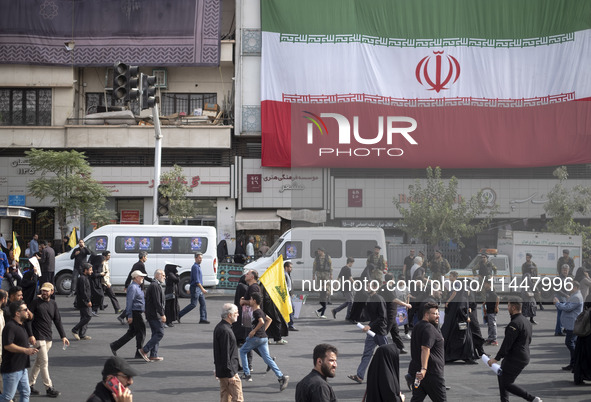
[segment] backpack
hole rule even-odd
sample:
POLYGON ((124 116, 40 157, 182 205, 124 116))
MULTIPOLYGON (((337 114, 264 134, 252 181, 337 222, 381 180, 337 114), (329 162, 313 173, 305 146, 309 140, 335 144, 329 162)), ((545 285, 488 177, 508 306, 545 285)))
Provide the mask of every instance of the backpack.
POLYGON ((591 324, 590 317, 591 309, 586 307, 577 317, 575 321, 573 333, 578 336, 585 337, 591 335, 591 324))

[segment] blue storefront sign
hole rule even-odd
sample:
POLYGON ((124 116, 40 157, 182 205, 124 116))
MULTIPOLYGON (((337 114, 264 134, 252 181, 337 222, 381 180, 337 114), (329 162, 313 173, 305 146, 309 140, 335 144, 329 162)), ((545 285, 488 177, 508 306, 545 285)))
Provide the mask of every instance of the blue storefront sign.
POLYGON ((8 205, 11 206, 25 206, 26 200, 26 196, 24 195, 9 195, 8 198, 8 205))

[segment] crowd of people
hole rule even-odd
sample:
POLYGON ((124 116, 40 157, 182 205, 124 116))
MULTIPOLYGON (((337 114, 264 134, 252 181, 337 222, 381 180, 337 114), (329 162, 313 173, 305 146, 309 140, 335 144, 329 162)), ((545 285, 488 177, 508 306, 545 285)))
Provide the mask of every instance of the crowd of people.
MULTIPOLYGON (((500 362, 498 382, 501 401, 509 401, 509 394, 537 402, 543 399, 518 386, 515 381, 529 363, 529 349, 538 305, 542 308, 540 296, 527 288, 509 299, 506 310, 511 318, 501 343, 497 339, 497 315, 502 313, 501 299, 488 279, 495 275, 496 269, 484 253, 474 271, 483 285, 483 292, 475 292, 460 286, 434 286, 434 282, 459 282, 459 277, 438 249, 431 261, 427 262, 424 254, 414 255, 414 250, 405 258, 401 276, 397 278, 386 271, 380 247, 376 247, 368 256, 362 276, 382 284, 379 289, 366 288, 356 292, 343 288, 344 303, 330 310, 334 319, 345 309, 345 320, 359 324, 366 337, 357 371, 347 377, 356 383, 366 385, 365 401, 404 401, 399 378, 399 354, 410 353, 410 364, 403 378, 412 394, 412 401, 421 401, 428 397, 435 401, 445 401, 449 388, 445 383, 445 365, 457 361, 472 364, 486 355, 489 366, 500 362), (426 286, 419 288, 387 286, 396 281, 422 281, 426 286), (486 337, 481 331, 478 313, 480 303, 488 332, 486 337), (494 356, 485 354, 484 346, 499 347, 494 356), (402 338, 410 339, 410 351, 405 350, 402 338)), ((123 310, 111 288, 108 250, 97 255, 89 251, 81 240, 72 256, 77 276, 74 284, 75 308, 79 310, 80 320, 71 330, 72 337, 79 341, 91 340, 87 332, 91 319, 109 306, 104 302, 108 298, 121 323, 127 325, 127 332, 109 344, 113 355, 105 364, 101 380, 88 401, 132 401, 130 387, 137 372, 116 355, 118 350, 135 338, 135 357, 151 363, 165 360, 157 353, 167 327, 172 327, 199 304, 199 324, 209 324, 201 270, 202 255, 197 251, 191 272, 190 289, 191 301, 183 310, 179 308, 179 285, 178 266, 170 264, 148 276, 145 263, 149 257, 146 251, 139 252, 137 262, 131 267, 126 284, 126 303, 123 310), (147 341, 145 319, 151 330, 151 337, 147 341)), ((0 290, 0 302, 4 311, 2 326, 2 372, 3 388, 0 400, 11 400, 18 392, 24 400, 40 393, 35 387, 40 374, 48 397, 61 395, 53 386, 49 373, 49 352, 52 346, 52 326, 56 328, 64 348, 69 344, 54 297, 53 272, 55 256, 48 244, 35 238, 31 240, 41 267, 40 273, 33 269, 11 277, 8 269, 3 284, 9 291, 0 290), (35 360, 30 371, 30 357, 34 354, 35 360)), ((289 331, 296 331, 293 316, 286 320, 275 306, 254 270, 248 270, 237 284, 233 303, 225 303, 213 333, 213 352, 216 376, 220 382, 220 398, 224 401, 243 401, 242 381, 251 382, 253 351, 261 357, 267 368, 275 374, 281 392, 288 387, 291 378, 280 369, 280 362, 270 355, 268 344, 285 345, 289 331)), ((557 317, 555 335, 565 337, 565 371, 572 371, 575 385, 591 379, 591 334, 581 334, 579 319, 591 306, 589 270, 583 267, 575 268, 566 249, 557 268, 560 280, 571 282, 573 287, 557 289, 553 301, 557 317)), ((338 353, 336 346, 324 343, 313 348, 313 370, 297 383, 296 401, 336 401, 336 396, 327 380, 335 376, 338 353)), ((330 257, 323 248, 318 248, 313 270, 314 280, 333 279, 333 269, 330 257)), ((538 273, 529 253, 522 268, 523 280, 527 282, 538 273)), ((328 289, 320 294, 320 308, 315 314, 324 320, 332 295, 328 289)), ((356 260, 349 257, 337 276, 344 281, 354 281, 351 269, 356 260)), ((284 268, 287 287, 291 293, 291 262, 285 261, 284 268)), ((5 258, 10 268, 10 256, 0 254, 0 265, 5 258)))

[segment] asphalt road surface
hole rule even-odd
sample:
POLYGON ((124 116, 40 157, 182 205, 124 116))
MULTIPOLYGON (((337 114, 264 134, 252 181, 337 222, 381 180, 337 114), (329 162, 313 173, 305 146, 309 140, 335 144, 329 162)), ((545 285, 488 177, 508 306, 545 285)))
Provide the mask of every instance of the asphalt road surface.
MULTIPOLYGON (((160 345, 160 354, 165 361, 149 363, 133 358, 135 351, 135 339, 119 350, 118 355, 128 360, 141 374, 135 378, 131 388, 135 401, 219 401, 219 386, 213 372, 212 337, 213 330, 219 319, 222 304, 233 300, 233 292, 218 290, 210 293, 206 300, 210 325, 199 325, 198 307, 182 319, 183 323, 167 329, 160 345)), ((329 380, 339 401, 361 401, 365 390, 365 385, 352 382, 346 376, 356 372, 363 348, 364 334, 354 325, 344 321, 344 309, 335 320, 327 309, 328 320, 317 318, 313 311, 320 306, 312 299, 303 308, 299 319, 294 322, 299 331, 290 333, 287 345, 270 345, 270 351, 283 373, 290 376, 290 383, 285 391, 279 393, 279 385, 272 371, 265 373, 265 365, 258 356, 254 357, 253 382, 243 383, 245 401, 295 401, 295 386, 312 368, 312 350, 317 343, 331 343, 339 349, 337 373, 335 378, 329 380)), ((89 341, 73 341, 70 331, 78 320, 78 312, 72 308, 73 299, 57 295, 57 301, 61 311, 65 330, 73 343, 65 352, 59 341, 55 342, 50 352, 50 372, 54 387, 62 393, 58 399, 66 401, 85 401, 101 378, 101 371, 105 361, 110 355, 109 343, 123 335, 127 328, 119 323, 110 307, 91 320, 87 334, 93 338, 89 341)), ((532 358, 530 364, 518 378, 517 383, 545 401, 591 401, 591 386, 573 386, 573 375, 560 369, 568 363, 568 352, 564 344, 564 337, 554 337, 555 307, 547 306, 545 311, 539 311, 531 348, 532 358)), ((452 387, 448 394, 448 401, 499 401, 497 381, 493 373, 482 362, 476 366, 462 363, 445 365, 446 384, 452 387)), ((498 318, 500 342, 509 319, 505 304, 498 318)), ((402 375, 406 372, 410 358, 408 354, 400 357, 400 371, 402 375)), ((31 400, 46 399, 41 377, 35 387, 42 392, 40 396, 32 396, 31 400)), ((498 347, 485 347, 486 351, 494 356, 498 347)), ((410 396, 403 379, 402 390, 410 401, 410 396)), ((188 303, 188 299, 181 299, 181 308, 188 303)), ((483 334, 487 334, 486 328, 481 324, 483 334)), ((54 339, 59 337, 54 328, 54 339)), ((122 294, 118 298, 125 304, 122 294)), ((147 325, 147 337, 151 333, 147 325)), ((408 349, 410 341, 405 340, 408 349)))

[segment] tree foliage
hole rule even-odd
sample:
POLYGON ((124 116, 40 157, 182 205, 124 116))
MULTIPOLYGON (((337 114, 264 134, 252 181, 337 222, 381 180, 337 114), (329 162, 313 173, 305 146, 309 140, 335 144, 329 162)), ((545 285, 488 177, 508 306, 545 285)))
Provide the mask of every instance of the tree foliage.
POLYGON ((192 188, 187 183, 186 176, 184 175, 182 167, 175 164, 171 170, 161 174, 160 181, 160 193, 169 198, 169 210, 168 215, 171 221, 175 224, 180 224, 186 219, 191 218, 195 213, 193 201, 186 197, 188 193, 192 192, 192 188))
POLYGON ((40 172, 41 176, 28 183, 28 191, 35 197, 39 199, 49 199, 55 209, 57 221, 62 237, 66 234, 68 222, 82 214, 93 221, 104 222, 114 218, 114 213, 105 208, 106 199, 110 194, 101 184, 91 178, 91 167, 86 160, 85 154, 74 150, 68 151, 58 151, 34 149, 25 152, 31 167, 40 172))
POLYGON ((575 217, 589 214, 591 211, 591 188, 580 185, 569 188, 566 185, 568 177, 568 172, 566 166, 562 166, 554 170, 553 174, 559 181, 547 194, 548 202, 544 205, 544 209, 549 219, 546 226, 548 231, 565 234, 582 235, 584 248, 588 253, 591 249, 591 228, 585 226, 575 220, 575 217))
POLYGON ((483 202, 481 192, 473 196, 467 201, 457 193, 458 181, 455 177, 445 181, 441 177, 441 169, 437 166, 434 170, 430 167, 426 169, 427 179, 425 185, 419 180, 409 187, 410 198, 408 207, 403 206, 399 199, 394 199, 394 204, 403 217, 403 229, 409 236, 420 239, 430 245, 435 246, 444 241, 454 240, 461 247, 465 247, 460 238, 473 236, 487 227, 496 212, 497 206, 490 208, 483 202))

